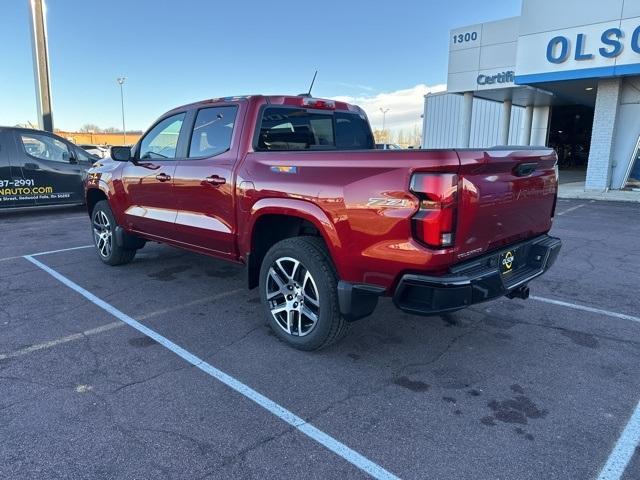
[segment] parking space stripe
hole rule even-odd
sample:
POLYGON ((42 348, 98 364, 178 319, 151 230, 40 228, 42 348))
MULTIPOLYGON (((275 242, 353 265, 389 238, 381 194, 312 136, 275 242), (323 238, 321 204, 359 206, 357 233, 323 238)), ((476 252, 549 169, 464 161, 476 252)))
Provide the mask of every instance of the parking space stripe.
POLYGON ((619 480, 623 475, 640 442, 640 401, 620 436, 598 478, 600 480, 619 480))
POLYGON ((87 245, 67 248, 35 253, 25 256, 25 258, 27 257, 31 257, 47 255, 57 253, 70 251, 90 248, 94 246, 92 243, 91 245, 87 245))
MULTIPOLYGON (((0 354, 0 360, 18 357, 81 339, 85 337, 99 334, 117 328, 125 326, 121 321, 114 322, 78 333, 73 334, 37 344, 21 349, 3 354, 0 354)), ((241 293, 245 289, 235 289, 221 294, 205 297, 171 307, 164 308, 156 310, 137 316, 137 320, 147 320, 165 314, 210 301, 216 301, 226 297, 241 293)))
POLYGON ((581 204, 574 206, 567 209, 559 213, 556 214, 559 216, 561 216, 572 211, 574 211, 580 208, 585 206, 585 204, 581 204))
POLYGON ((244 288, 239 288, 214 295, 201 298, 171 307, 167 307, 143 314, 138 316, 138 320, 146 320, 163 314, 168 313, 188 307, 204 303, 208 301, 216 301, 232 295, 240 294, 247 290, 244 288))
POLYGON ((587 306, 543 297, 535 296, 529 296, 530 299, 542 302, 570 308, 583 311, 605 315, 615 318, 637 322, 640 322, 640 317, 625 314, 587 306))
POLYGON ((84 338, 84 337, 99 334, 123 326, 122 322, 113 322, 102 326, 84 331, 80 333, 73 334, 53 340, 37 344, 18 350, 4 354, 0 354, 0 360, 18 357, 49 348, 84 338))
POLYGON ((150 328, 140 323, 69 279, 31 256, 26 255, 24 258, 85 298, 121 321, 154 340, 194 366, 260 406, 318 443, 376 479, 399 479, 395 475, 329 435, 323 432, 292 412, 261 394, 245 384, 201 359, 150 328))
MULTIPOLYGON (((597 480, 619 480, 623 475, 629 462, 640 444, 640 402, 639 402, 607 460, 597 480)), ((537 301, 603 315, 625 320, 629 320, 635 322, 640 322, 640 317, 633 316, 616 312, 606 310, 543 297, 531 296, 530 298, 537 301)))
POLYGON ((12 256, 8 257, 0 258, 0 262, 23 258, 23 256, 21 255, 17 256, 12 256))
MULTIPOLYGON (((34 253, 27 255, 32 257, 64 252, 76 250, 85 249, 93 247, 93 245, 86 245, 82 246, 66 248, 48 251, 34 253)), ((0 262, 5 261, 17 259, 21 259, 25 257, 25 255, 19 255, 13 256, 8 257, 0 258, 0 262)))

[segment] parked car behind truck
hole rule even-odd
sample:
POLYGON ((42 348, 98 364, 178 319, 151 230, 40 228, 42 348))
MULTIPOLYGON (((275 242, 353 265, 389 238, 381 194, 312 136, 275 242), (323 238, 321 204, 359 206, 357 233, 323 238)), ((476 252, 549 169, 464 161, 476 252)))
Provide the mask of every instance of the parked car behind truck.
POLYGON ((85 202, 84 181, 87 170, 97 158, 92 156, 65 139, 49 132, 32 129, 12 127, 0 127, 0 208, 11 207, 32 207, 46 205, 81 204, 85 202))
POLYGON ((341 102, 301 96, 250 96, 208 100, 177 108, 160 117, 133 148, 112 147, 112 160, 99 162, 88 174, 86 198, 98 255, 103 262, 113 266, 131 261, 147 240, 162 242, 245 265, 249 288, 258 287, 267 321, 278 336, 296 348, 310 350, 321 348, 344 336, 350 322, 372 313, 380 296, 391 296, 399 309, 415 314, 432 315, 456 310, 505 295, 526 298, 530 281, 545 272, 555 260, 562 242, 547 234, 552 225, 557 193, 556 156, 552 150, 541 148, 474 150, 375 150, 372 132, 361 108, 341 102))

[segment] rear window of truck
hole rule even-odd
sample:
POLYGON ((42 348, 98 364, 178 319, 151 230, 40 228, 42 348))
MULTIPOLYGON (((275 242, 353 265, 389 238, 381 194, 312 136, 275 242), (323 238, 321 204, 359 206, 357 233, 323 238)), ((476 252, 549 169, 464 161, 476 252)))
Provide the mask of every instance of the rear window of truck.
POLYGON ((262 150, 351 150, 370 149, 374 148, 374 140, 366 118, 362 115, 355 113, 311 110, 299 108, 270 107, 264 109, 261 121, 257 149, 262 150))

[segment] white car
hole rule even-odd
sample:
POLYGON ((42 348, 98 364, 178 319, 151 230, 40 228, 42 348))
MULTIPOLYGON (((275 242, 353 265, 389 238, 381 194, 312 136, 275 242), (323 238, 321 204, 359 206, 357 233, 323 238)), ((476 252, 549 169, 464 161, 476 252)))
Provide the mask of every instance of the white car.
POLYGON ((109 147, 101 145, 81 144, 79 147, 91 154, 100 158, 104 158, 109 155, 109 147))
POLYGON ((391 143, 383 143, 381 144, 377 144, 375 145, 376 149, 389 150, 403 149, 400 145, 391 143))

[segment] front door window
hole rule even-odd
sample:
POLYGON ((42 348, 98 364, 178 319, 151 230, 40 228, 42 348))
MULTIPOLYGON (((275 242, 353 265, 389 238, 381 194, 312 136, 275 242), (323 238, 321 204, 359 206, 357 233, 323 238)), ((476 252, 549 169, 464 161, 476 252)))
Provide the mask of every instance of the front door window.
POLYGON ((150 159, 156 159, 160 160, 169 159, 174 159, 176 156, 179 134, 186 114, 182 113, 167 118, 158 123, 143 139, 140 145, 140 150, 139 157, 141 160, 150 159))

